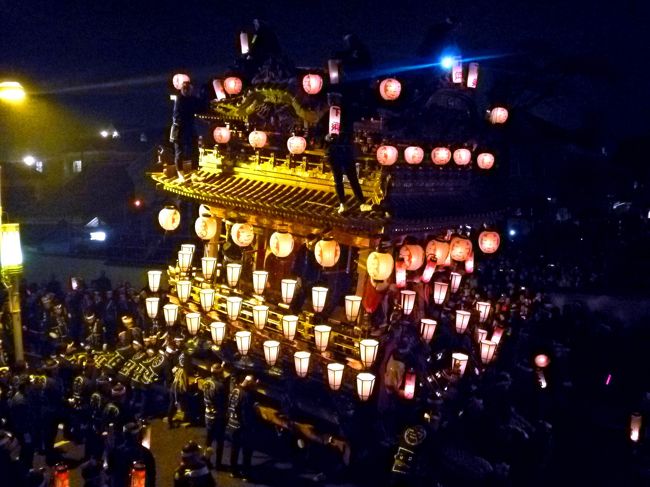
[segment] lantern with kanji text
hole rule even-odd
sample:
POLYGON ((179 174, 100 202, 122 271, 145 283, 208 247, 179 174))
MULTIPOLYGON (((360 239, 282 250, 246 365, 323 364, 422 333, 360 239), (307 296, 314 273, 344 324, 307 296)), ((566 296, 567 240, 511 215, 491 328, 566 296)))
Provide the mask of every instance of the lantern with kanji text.
POLYGON ((397 160, 398 155, 398 151, 396 147, 389 145, 382 145, 377 149, 376 156, 378 161, 380 165, 387 166, 393 165, 397 160))
POLYGON ((388 78, 383 80, 382 80, 379 86, 379 91, 381 96, 384 100, 391 101, 396 100, 399 96, 401 92, 401 83, 397 80, 393 78, 388 78))
POLYGON ((302 85, 304 90, 307 94, 312 95, 318 94, 321 90, 323 85, 323 80, 321 76, 317 74, 308 74, 303 77, 302 81, 302 85))
POLYGON ((234 77, 227 77, 224 81, 223 86, 224 84, 224 90, 230 95, 237 95, 241 92, 243 84, 241 79, 233 76, 234 77))

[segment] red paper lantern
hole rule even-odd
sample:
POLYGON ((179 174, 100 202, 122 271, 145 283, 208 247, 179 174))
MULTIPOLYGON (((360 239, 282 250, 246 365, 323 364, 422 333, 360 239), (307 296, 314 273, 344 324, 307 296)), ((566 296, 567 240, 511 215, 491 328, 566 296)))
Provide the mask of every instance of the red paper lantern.
POLYGON ((429 283, 435 271, 436 267, 436 259, 432 256, 427 256, 427 263, 421 277, 421 281, 425 283, 429 283))
POLYGON ((415 372, 411 367, 405 375, 404 396, 405 399, 413 399, 415 391, 416 381, 416 374, 415 372))
POLYGON ((395 263, 395 279, 397 288, 402 288, 406 287, 406 276, 407 266, 406 262, 402 259, 398 259, 395 263))
POLYGON ((398 98, 401 92, 401 83, 397 80, 392 78, 388 78, 383 80, 380 84, 379 89, 381 97, 385 100, 392 101, 398 98))
POLYGON ((237 77, 229 77, 224 80, 224 88, 226 92, 230 95, 236 95, 240 93, 242 89, 243 84, 241 79, 237 77))
POLYGON ((540 354, 535 356, 534 361, 535 365, 540 368, 544 368, 548 366, 550 362, 550 360, 548 356, 544 354, 540 354))
POLYGON ((474 254, 472 251, 470 255, 465 262, 465 269, 466 273, 470 274, 473 273, 474 269, 475 261, 474 254))
POLYGON ((432 150, 431 155, 432 162, 436 165, 444 165, 448 163, 451 159, 452 154, 449 148, 443 147, 437 147, 432 150))
POLYGON ((302 84, 303 88, 306 93, 310 95, 314 95, 320 92, 323 84, 323 80, 321 76, 317 74, 308 74, 303 77, 302 84))
POLYGON ((191 81, 189 76, 185 74, 181 73, 179 73, 174 75, 172 80, 174 88, 178 90, 180 90, 181 89, 183 84, 187 82, 188 83, 191 81))
POLYGON ((388 145, 384 145, 379 147, 376 154, 378 162, 382 165, 388 166, 392 165, 396 162, 398 155, 398 150, 393 146, 388 145))
POLYGON ((291 136, 287 141, 287 147, 290 153, 294 155, 302 154, 306 148, 306 141, 304 137, 298 136, 291 136))
POLYGON ((404 259, 404 261, 406 264, 406 268, 411 271, 419 269, 423 265, 424 259, 424 250, 421 246, 417 245, 403 245, 400 249, 399 256, 404 259))
POLYGON ((464 166, 470 163, 471 159, 471 151, 462 147, 461 149, 456 149, 453 154, 453 158, 455 163, 460 166, 464 166))
POLYGON ((424 152, 422 148, 415 146, 410 146, 405 149, 404 154, 405 161, 409 164, 420 164, 422 161, 424 156, 424 152))
POLYGON ((450 245, 450 252, 449 254, 452 259, 459 262, 463 262, 467 260, 472 251, 472 243, 468 238, 464 237, 457 236, 452 239, 450 245))
POLYGON ((216 143, 220 144, 224 144, 228 143, 231 137, 231 133, 229 127, 216 127, 214 130, 213 135, 216 143))
POLYGON ((503 107, 496 107, 489 111, 489 121, 493 124, 502 124, 506 122, 508 118, 509 114, 507 109, 503 107))
POLYGON ((430 241, 427 244, 425 252, 428 257, 433 256, 439 265, 443 265, 447 258, 449 254, 450 245, 448 241, 438 238, 430 241))
POLYGON ((255 130, 249 134, 249 142, 252 147, 256 149, 263 148, 266 144, 267 140, 267 136, 265 132, 255 130))
POLYGON ((477 156, 477 164, 479 168, 487 170, 492 168, 494 164, 495 160, 494 155, 490 153, 482 153, 477 156))
POLYGON ((500 237, 498 233, 493 231, 484 231, 479 234, 478 243, 479 247, 483 253, 487 254, 491 254, 497 251, 500 245, 500 237))

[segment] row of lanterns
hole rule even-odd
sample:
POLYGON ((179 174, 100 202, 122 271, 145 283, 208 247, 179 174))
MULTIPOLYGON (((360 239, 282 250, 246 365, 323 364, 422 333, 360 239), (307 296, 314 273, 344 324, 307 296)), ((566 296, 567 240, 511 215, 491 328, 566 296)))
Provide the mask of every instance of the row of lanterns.
MULTIPOLYGON (((445 165, 453 159, 456 165, 461 166, 466 166, 471 162, 472 156, 472 152, 468 149, 464 148, 460 148, 453 151, 446 147, 435 147, 430 154, 431 160, 434 164, 440 166, 445 165)), ((376 158, 380 165, 389 166, 396 163, 399 155, 399 151, 395 146, 389 145, 382 145, 377 149, 376 158)), ((418 146, 409 146, 404 151, 404 160, 411 165, 421 164, 424 159, 424 150, 418 146)), ((477 155, 476 160, 477 166, 482 169, 488 170, 492 168, 495 162, 495 158, 493 154, 488 152, 482 152, 477 155)))

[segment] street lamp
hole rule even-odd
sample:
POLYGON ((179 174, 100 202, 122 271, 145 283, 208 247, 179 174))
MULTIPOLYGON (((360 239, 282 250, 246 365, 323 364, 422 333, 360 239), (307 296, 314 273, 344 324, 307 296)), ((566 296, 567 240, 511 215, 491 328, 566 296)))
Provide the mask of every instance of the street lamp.
POLYGON ((20 103, 26 98, 26 93, 24 89, 20 83, 15 81, 4 81, 0 83, 0 101, 11 103, 20 103))
POLYGON ((14 358, 15 362, 24 362, 24 355, 21 316, 20 289, 19 285, 23 267, 23 258, 20 240, 19 224, 15 223, 6 223, 1 225, 0 256, 0 262, 3 280, 8 287, 9 299, 9 310, 11 315, 14 346, 14 358))

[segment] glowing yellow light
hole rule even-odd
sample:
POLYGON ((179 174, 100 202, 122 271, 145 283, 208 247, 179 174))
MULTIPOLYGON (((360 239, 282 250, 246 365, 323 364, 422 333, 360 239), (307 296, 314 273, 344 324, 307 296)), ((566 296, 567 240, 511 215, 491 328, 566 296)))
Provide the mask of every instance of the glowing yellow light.
POLYGON ((17 82, 13 81, 6 81, 4 82, 0 82, 0 100, 11 103, 20 103, 25 99, 26 95, 25 91, 21 84, 17 82))

